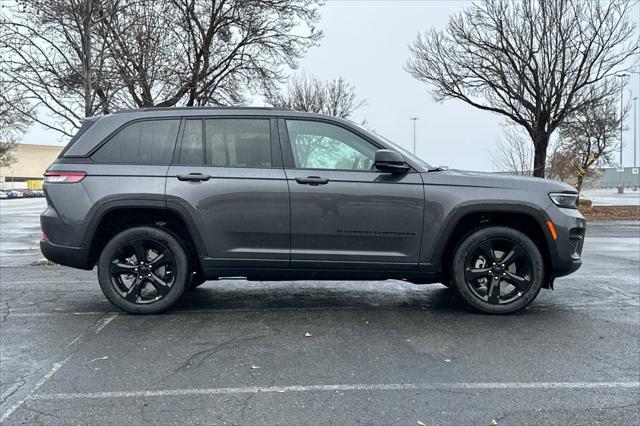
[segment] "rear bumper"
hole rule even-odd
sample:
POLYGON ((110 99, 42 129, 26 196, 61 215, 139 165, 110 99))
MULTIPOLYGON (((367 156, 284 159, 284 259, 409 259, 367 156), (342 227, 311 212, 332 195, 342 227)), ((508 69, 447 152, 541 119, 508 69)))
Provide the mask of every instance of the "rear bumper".
POLYGON ((88 251, 82 248, 57 245, 47 240, 40 240, 40 249, 45 258, 56 264, 81 269, 89 270, 93 269, 93 265, 89 265, 88 260, 88 251))

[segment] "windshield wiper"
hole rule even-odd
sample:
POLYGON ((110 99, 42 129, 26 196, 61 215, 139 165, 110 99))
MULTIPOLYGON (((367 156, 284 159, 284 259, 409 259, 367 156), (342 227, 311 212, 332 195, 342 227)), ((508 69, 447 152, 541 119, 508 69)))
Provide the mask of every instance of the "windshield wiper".
POLYGON ((443 171, 447 170, 441 167, 434 167, 436 168, 431 168, 426 171, 431 172, 437 172, 443 171))

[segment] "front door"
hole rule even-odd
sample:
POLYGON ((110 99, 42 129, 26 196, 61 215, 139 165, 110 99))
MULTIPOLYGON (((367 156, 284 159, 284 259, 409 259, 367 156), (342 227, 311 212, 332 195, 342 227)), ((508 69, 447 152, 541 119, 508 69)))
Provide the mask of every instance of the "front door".
POLYGON ((371 141, 349 129, 329 122, 297 119, 281 119, 279 123, 285 157, 285 170, 291 197, 291 255, 292 267, 308 267, 332 269, 385 269, 408 270, 417 268, 423 224, 424 194, 421 176, 413 171, 403 174, 382 173, 374 168, 375 151, 379 148, 371 141))
POLYGON ((229 117, 225 118, 196 118, 183 120, 180 144, 168 173, 166 191, 168 205, 179 205, 186 210, 196 224, 207 255, 203 262, 204 268, 218 268, 289 267, 290 232, 289 195, 278 143, 275 120, 259 117, 229 117))

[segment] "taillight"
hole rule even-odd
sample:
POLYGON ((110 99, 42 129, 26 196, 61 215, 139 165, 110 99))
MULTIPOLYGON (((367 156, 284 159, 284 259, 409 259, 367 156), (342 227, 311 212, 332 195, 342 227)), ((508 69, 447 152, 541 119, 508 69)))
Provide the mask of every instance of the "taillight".
POLYGON ((46 171, 44 175, 44 179, 46 183, 74 183, 79 182, 86 176, 86 172, 68 171, 46 171))

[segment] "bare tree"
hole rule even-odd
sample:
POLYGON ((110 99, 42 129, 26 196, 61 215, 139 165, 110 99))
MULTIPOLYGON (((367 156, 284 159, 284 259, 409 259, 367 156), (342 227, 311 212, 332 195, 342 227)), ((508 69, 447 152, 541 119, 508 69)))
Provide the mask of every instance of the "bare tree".
POLYGON ((127 102, 132 106, 217 105, 240 104, 244 102, 247 89, 255 91, 273 87, 274 83, 284 78, 282 64, 295 68, 297 59, 323 36, 312 27, 318 19, 318 0, 146 0, 126 9, 126 13, 116 15, 116 19, 105 21, 105 34, 109 48, 113 50, 112 60, 126 88, 127 102), (297 27, 304 23, 309 29, 307 35, 297 27))
POLYGON ((513 126, 505 127, 504 136, 497 144, 496 150, 491 153, 494 161, 494 165, 497 170, 523 176, 531 176, 533 172, 533 156, 531 140, 521 131, 513 126))
POLYGON ((27 117, 19 113, 12 105, 19 105, 24 109, 29 108, 24 105, 26 103, 19 92, 7 81, 0 80, 0 167, 5 167, 15 163, 15 158, 13 154, 18 140, 30 124, 30 122, 27 117))
MULTIPOLYGON (((617 145, 621 120, 623 121, 629 109, 628 105, 623 111, 621 116, 618 105, 618 99, 614 96, 603 97, 595 94, 594 98, 601 98, 601 100, 587 105, 583 108, 576 111, 560 125, 560 142, 559 149, 567 154, 566 158, 571 164, 575 178, 575 184, 577 191, 581 190, 583 182, 585 176, 593 175, 595 168, 611 164, 617 145)), ((594 87, 590 90, 610 93, 606 81, 598 87, 594 87)))
MULTIPOLYGON (((550 136, 569 115, 598 100, 594 98, 590 86, 632 66, 633 59, 639 50, 631 17, 632 0, 591 1, 577 0, 484 0, 470 6, 463 12, 450 18, 446 31, 432 30, 418 37, 411 49, 412 58, 405 68, 418 80, 428 83, 433 87, 432 94, 436 100, 458 99, 477 108, 499 114, 524 128, 533 142, 534 150, 534 176, 544 177, 547 152, 550 136)), ((608 88, 614 93, 622 82, 613 82, 608 88)))
POLYGON ((293 78, 283 92, 271 92, 266 94, 266 99, 269 104, 276 107, 288 108, 301 111, 320 113, 335 116, 341 118, 350 118, 354 112, 365 104, 365 100, 359 100, 355 93, 355 87, 348 83, 341 77, 328 81, 322 81, 313 76, 302 74, 293 78))
POLYGON ((83 117, 109 112, 111 95, 117 90, 117 83, 104 76, 109 76, 106 66, 108 52, 104 41, 97 40, 93 32, 93 25, 99 18, 97 14, 98 3, 106 3, 106 0, 20 0, 17 7, 4 10, 0 16, 0 54, 3 58, 0 69, 0 78, 9 82, 24 94, 22 103, 11 103, 12 110, 45 127, 71 136, 83 117))
POLYGON ((69 135, 83 116, 107 113, 116 108, 183 105, 188 106, 243 104, 247 93, 273 89, 274 83, 283 80, 285 67, 294 67, 307 48, 315 44, 323 35, 313 27, 319 17, 318 10, 319 0, 49 0, 20 0, 20 7, 0 17, 0 53, 4 59, 0 73, 18 84, 28 93, 29 104, 39 107, 31 117, 45 126, 69 135), (54 116, 54 124, 42 117, 54 116))
POLYGON ((546 177, 562 181, 570 184, 575 185, 576 170, 574 164, 574 153, 570 150, 562 148, 558 142, 554 147, 547 161, 546 177))
MULTIPOLYGON (((365 100, 358 100, 355 91, 355 87, 349 84, 341 77, 328 81, 322 81, 313 76, 302 74, 293 78, 282 92, 267 92, 265 96, 267 103, 275 107, 287 108, 299 111, 320 113, 346 119, 351 117, 354 112, 365 104, 365 100)), ((297 163, 312 167, 320 166, 308 164, 314 157, 325 158, 335 157, 336 161, 344 157, 345 153, 338 152, 343 145, 336 146, 330 139, 311 135, 306 135, 297 142, 295 155, 297 163)), ((354 167, 360 160, 357 152, 353 151, 352 156, 345 167, 354 167)))

